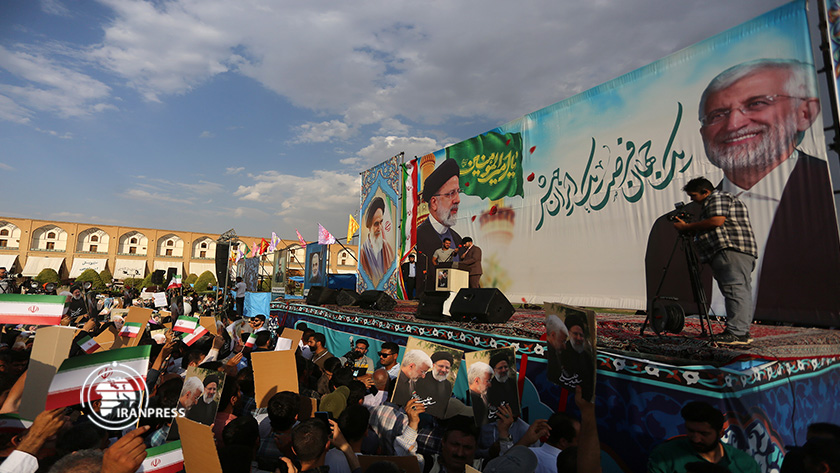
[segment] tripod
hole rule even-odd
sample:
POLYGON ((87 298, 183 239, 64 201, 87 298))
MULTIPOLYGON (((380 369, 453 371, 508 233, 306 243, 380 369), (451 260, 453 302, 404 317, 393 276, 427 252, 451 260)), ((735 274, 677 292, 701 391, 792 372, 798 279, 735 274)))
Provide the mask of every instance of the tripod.
MULTIPOLYGON (((702 286, 702 281, 700 277, 700 265, 696 254, 691 236, 685 232, 680 232, 679 237, 675 242, 667 263, 663 270, 662 276, 652 301, 655 302, 660 299, 676 300, 677 298, 661 296, 661 290, 666 278, 678 246, 681 244, 686 259, 693 296, 698 309, 698 317, 700 318, 701 334, 706 336, 706 326, 708 326, 708 333, 711 342, 714 342, 714 336, 708 311, 708 302, 702 286)), ((640 332, 640 336, 644 336, 644 332, 651 318, 651 313, 653 308, 651 303, 651 307, 641 328, 640 332)), ((681 325, 675 333, 681 330, 681 325)), ((652 320, 650 325, 654 326, 652 320)))

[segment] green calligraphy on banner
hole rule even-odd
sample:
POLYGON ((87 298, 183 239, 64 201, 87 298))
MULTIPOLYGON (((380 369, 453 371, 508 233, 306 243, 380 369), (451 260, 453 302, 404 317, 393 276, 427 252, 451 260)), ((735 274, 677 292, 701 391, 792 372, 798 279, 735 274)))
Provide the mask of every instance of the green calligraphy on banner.
POLYGON ((460 168, 460 183, 463 194, 494 200, 507 196, 524 196, 522 170, 522 133, 503 133, 489 132, 446 148, 446 158, 455 159, 460 168))
POLYGON ((613 159, 609 145, 600 146, 608 154, 602 159, 595 160, 596 150, 596 141, 593 136, 587 163, 579 185, 575 178, 566 172, 561 179, 561 168, 555 169, 551 176, 550 185, 545 175, 539 177, 538 183, 540 188, 546 189, 546 193, 541 199, 541 217, 534 231, 540 230, 544 223, 546 211, 552 217, 564 210, 566 216, 572 215, 576 207, 581 207, 587 212, 598 211, 604 208, 611 199, 616 200, 621 197, 628 202, 633 203, 641 199, 646 184, 657 190, 662 190, 670 184, 677 173, 683 173, 690 165, 693 159, 693 155, 686 156, 685 150, 671 150, 682 119, 683 107, 678 101, 677 115, 661 160, 651 153, 652 141, 648 140, 638 147, 635 142, 618 137, 616 141, 619 151, 613 159), (626 157, 621 156, 620 148, 622 144, 628 153, 626 157))

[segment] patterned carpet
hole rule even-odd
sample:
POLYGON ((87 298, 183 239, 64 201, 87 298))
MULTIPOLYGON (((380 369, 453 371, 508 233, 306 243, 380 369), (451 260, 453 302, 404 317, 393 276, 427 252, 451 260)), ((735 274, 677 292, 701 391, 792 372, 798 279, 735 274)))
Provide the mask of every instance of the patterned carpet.
MULTIPOLYGON (((681 334, 665 334, 658 336, 648 327, 643 338, 639 333, 645 317, 630 313, 622 314, 598 312, 598 348, 637 357, 679 365, 692 364, 724 365, 739 360, 755 358, 778 360, 840 355, 840 331, 825 329, 752 324, 751 335, 754 340, 748 347, 715 347, 710 344, 707 336, 702 335, 698 317, 688 317, 681 334)), ((385 312, 351 307, 326 306, 332 310, 363 315, 444 326, 449 326, 505 336, 539 340, 544 334, 544 312, 540 309, 518 309, 506 324, 473 324, 423 321, 415 319, 414 315, 417 309, 417 301, 399 301, 394 311, 385 312)), ((712 319, 714 334, 723 331, 723 322, 712 319)))

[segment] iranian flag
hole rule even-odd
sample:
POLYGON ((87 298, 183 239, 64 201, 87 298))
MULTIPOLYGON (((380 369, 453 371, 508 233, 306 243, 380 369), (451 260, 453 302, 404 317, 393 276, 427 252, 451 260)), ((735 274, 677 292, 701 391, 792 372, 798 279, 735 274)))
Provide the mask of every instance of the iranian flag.
POLYGON ((180 441, 173 441, 157 447, 151 448, 146 450, 147 456, 136 473, 175 473, 183 470, 184 457, 180 441))
POLYGON ((0 417, 0 433, 5 433, 16 434, 24 431, 30 428, 33 422, 25 419, 16 414, 2 414, 0 417))
POLYGON ((178 318, 173 327, 173 330, 186 333, 193 333, 199 324, 199 320, 195 317, 186 316, 182 316, 178 318))
POLYGON ((186 333, 182 335, 182 340, 186 345, 190 346, 196 342, 201 337, 210 332, 204 327, 199 325, 192 333, 188 334, 186 333))
POLYGON ((167 289, 182 287, 182 280, 181 275, 173 275, 173 277, 168 286, 167 289))
POLYGON ((145 381, 150 353, 150 345, 139 346, 106 351, 87 356, 67 359, 62 363, 52 381, 48 392, 45 409, 50 410, 69 406, 104 398, 103 393, 107 390, 92 388, 92 380, 96 380, 99 386, 112 387, 117 393, 138 388, 145 391, 145 381))
POLYGON ((138 336, 143 328, 143 324, 136 322, 126 322, 123 326, 119 333, 120 336, 124 336, 134 338, 138 336))
POLYGON ((50 295, 15 294, 2 294, 0 298, 0 324, 60 325, 60 323, 66 298, 64 296, 50 295))
POLYGON ((257 336, 256 332, 252 333, 251 333, 245 344, 245 348, 253 348, 255 345, 255 341, 256 343, 257 336))
POLYGON ((99 344, 89 336, 85 336, 84 338, 80 339, 77 343, 86 353, 91 354, 95 353, 99 348, 101 348, 99 344))

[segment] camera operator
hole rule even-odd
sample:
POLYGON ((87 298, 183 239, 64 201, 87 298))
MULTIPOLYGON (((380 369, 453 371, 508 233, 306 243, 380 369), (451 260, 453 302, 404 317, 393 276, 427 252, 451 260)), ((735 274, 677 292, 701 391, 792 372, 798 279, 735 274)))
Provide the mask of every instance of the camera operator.
POLYGON ((713 185, 706 179, 702 177, 690 180, 683 188, 693 202, 702 204, 702 210, 698 222, 687 223, 676 216, 674 226, 679 232, 695 232, 695 242, 700 260, 710 265, 714 277, 724 298, 727 317, 726 329, 722 334, 715 337, 715 342, 731 345, 751 343, 749 328, 753 318, 753 307, 751 283, 751 274, 754 269, 757 256, 757 247, 746 206, 732 194, 714 189, 713 185))
POLYGON ((0 294, 8 294, 15 293, 16 286, 12 277, 10 274, 7 274, 7 269, 4 267, 0 267, 0 294))
POLYGON ((365 367, 368 372, 372 372, 374 365, 372 359, 366 356, 369 346, 368 340, 363 339, 358 339, 355 343, 354 348, 349 351, 340 358, 344 366, 351 366, 357 368, 365 367))

